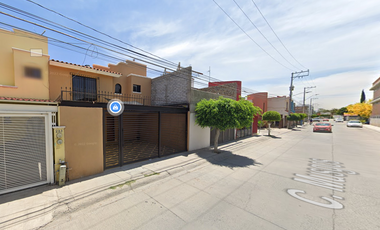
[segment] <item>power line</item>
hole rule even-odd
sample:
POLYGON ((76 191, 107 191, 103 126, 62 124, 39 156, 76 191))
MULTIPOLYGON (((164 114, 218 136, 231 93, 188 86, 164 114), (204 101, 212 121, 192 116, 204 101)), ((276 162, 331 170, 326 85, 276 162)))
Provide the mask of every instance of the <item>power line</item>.
POLYGON ((276 33, 271 26, 265 17, 262 13, 257 5, 254 1, 255 0, 252 0, 252 2, 255 6, 263 18, 266 22, 267 24, 275 35, 285 49, 294 60, 304 68, 307 69, 307 68, 300 63, 290 52, 284 44, 276 33))
POLYGON ((244 11, 240 6, 235 0, 233 0, 238 7, 250 22, 256 29, 265 39, 280 56, 288 63, 292 66, 297 69, 300 69, 294 65, 287 60, 278 50, 268 39, 261 31, 253 22, 250 18, 244 11))
MULTIPOLYGON (((71 35, 66 34, 48 27, 40 25, 36 23, 31 22, 24 19, 19 18, 12 15, 1 12, 0 13, 28 23, 50 30, 55 32, 69 37, 83 42, 92 45, 97 46, 99 47, 115 53, 130 57, 135 58, 135 57, 127 55, 105 47, 97 45, 97 44, 86 41, 82 39, 77 38, 71 35)), ((66 42, 56 39, 52 37, 48 37, 53 41, 54 41, 73 46, 73 47, 81 49, 86 51, 87 53, 88 48, 86 48, 79 46, 75 45, 72 43, 66 42)), ((100 54, 106 57, 118 60, 120 60, 124 61, 125 60, 118 57, 112 56, 98 52, 96 53, 100 54)), ((27 31, 31 33, 34 33, 31 31, 25 30, 25 29, 14 26, 4 23, 0 22, 1 24, 16 28, 27 31)), ((174 72, 175 70, 170 69, 172 68, 167 68, 163 66, 154 64, 150 62, 144 61, 146 63, 154 65, 158 67, 172 70, 174 72)), ((197 79, 200 79, 206 82, 209 82, 209 77, 205 76, 197 79)), ((221 82, 221 80, 214 78, 212 78, 214 81, 221 82)), ((232 87, 225 86, 223 86, 227 88, 227 87, 235 90, 236 88, 232 87)), ((242 91, 238 89, 237 90, 237 92, 241 93, 242 91)), ((208 84, 202 83, 200 83, 207 86, 208 88, 208 84)), ((147 67, 147 69, 153 69, 148 67, 147 67)), ((249 91, 253 92, 250 90, 246 93, 250 93, 249 91)), ((162 71, 157 71, 160 72, 162 71)), ((194 70, 193 73, 195 72, 194 70)))
POLYGON ((78 21, 64 15, 60 13, 46 7, 42 5, 31 0, 25 0, 36 5, 44 9, 59 15, 60 16, 67 19, 72 21, 78 24, 94 31, 108 37, 124 44, 132 47, 136 49, 144 52, 157 58, 164 60, 173 64, 175 64, 175 63, 158 56, 141 49, 123 41, 107 34, 96 29, 86 25, 78 21))
POLYGON ((252 41, 264 52, 269 56, 275 61, 282 66, 287 69, 292 71, 294 71, 281 63, 270 54, 263 48, 249 35, 248 34, 236 21, 232 19, 232 18, 218 3, 214 0, 213 1, 228 17, 247 37, 252 41))
POLYGON ((72 32, 77 35, 88 38, 90 38, 90 40, 99 42, 105 45, 110 45, 116 48, 135 54, 142 56, 143 58, 147 58, 151 61, 157 61, 161 64, 168 64, 172 66, 173 68, 177 66, 176 64, 169 63, 165 61, 159 60, 157 60, 157 59, 140 53, 126 48, 106 41, 100 39, 92 36, 73 29, 62 25, 51 21, 46 19, 32 14, 19 9, 2 3, 0 3, 0 7, 4 8, 8 10, 22 15, 27 17, 54 27, 65 30, 67 32, 72 32))

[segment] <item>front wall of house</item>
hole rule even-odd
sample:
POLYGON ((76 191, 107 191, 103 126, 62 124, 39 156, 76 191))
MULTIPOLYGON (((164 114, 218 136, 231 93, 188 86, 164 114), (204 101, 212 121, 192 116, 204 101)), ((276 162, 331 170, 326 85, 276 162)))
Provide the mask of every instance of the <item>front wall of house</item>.
POLYGON ((0 37, 0 58, 1 56, 0 67, 1 71, 0 78, 0 96, 23 98, 49 99, 48 76, 48 62, 49 58, 48 54, 47 40, 45 37, 23 32, 18 30, 14 32, 3 30, 1 30, 0 37), (37 49, 42 53, 37 55, 30 53, 31 49, 37 49), (32 38, 38 38, 38 40, 32 38))
POLYGON ((372 112, 372 116, 380 116, 380 102, 377 102, 373 104, 372 112))
POLYGON ((59 106, 59 125, 65 126, 65 140, 66 160, 70 169, 69 172, 69 177, 71 180, 99 173, 103 171, 103 133, 102 108, 64 107, 66 106, 59 106))
POLYGON ((283 97, 281 98, 268 98, 268 106, 267 111, 276 111, 283 115, 285 115, 289 113, 286 111, 286 107, 288 100, 289 102, 288 98, 283 97))
MULTIPOLYGON (((30 51, 31 48, 37 49, 41 49, 43 54, 48 54, 48 46, 46 37, 36 35, 31 33, 27 33, 19 30, 14 29, 14 32, 0 29, 0 55, 1 59, 0 64, 1 73, 0 78, 0 85, 15 86, 15 81, 13 57, 12 47, 25 50, 30 51), (33 39, 37 37, 39 39, 33 39)), ((29 55, 29 57, 32 61, 34 58, 29 55)), ((2 92, 2 87, 0 89, 2 92)))
POLYGON ((378 88, 374 90, 374 95, 373 99, 380 98, 380 85, 378 88))
POLYGON ((49 93, 48 68, 48 64, 49 56, 44 56, 32 57, 30 52, 22 51, 14 49, 13 52, 13 63, 12 65, 14 77, 14 87, 0 87, 0 96, 24 98, 49 99, 49 93), (36 76, 28 76, 26 73, 26 68, 31 68, 40 71, 36 76))
MULTIPOLYGON (((114 92, 113 77, 99 74, 86 72, 81 70, 80 71, 72 69, 50 65, 49 71, 50 79, 49 83, 50 91, 50 100, 56 100, 61 94, 61 86, 64 91, 67 87, 67 91, 68 90, 72 89, 72 76, 75 75, 85 77, 98 79, 96 80, 97 86, 97 91, 105 91, 110 93, 114 92)), ((65 98, 65 93, 62 97, 65 98)))
POLYGON ((254 106, 257 106, 262 109, 263 112, 266 112, 268 107, 268 102, 267 93, 255 93, 257 94, 252 94, 248 96, 247 100, 252 100, 254 106))

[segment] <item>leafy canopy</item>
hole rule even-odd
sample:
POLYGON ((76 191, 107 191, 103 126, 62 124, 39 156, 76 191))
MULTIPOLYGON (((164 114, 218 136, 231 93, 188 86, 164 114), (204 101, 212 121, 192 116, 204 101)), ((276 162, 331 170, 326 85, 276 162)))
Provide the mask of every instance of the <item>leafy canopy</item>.
POLYGON ((367 119, 371 116, 372 110, 372 103, 371 105, 368 101, 367 103, 358 103, 351 105, 347 106, 348 113, 357 115, 363 118, 367 119))
POLYGON ((268 111, 263 114, 262 119, 265 121, 271 122, 276 121, 280 121, 281 119, 281 114, 276 111, 268 111))
POLYGON ((297 113, 293 113, 289 115, 288 118, 289 121, 297 121, 301 120, 301 116, 297 113))
POLYGON ((202 127, 211 127, 219 129, 222 131, 232 128, 242 128, 251 126, 254 116, 259 114, 261 110, 259 107, 255 107, 252 103, 246 100, 242 99, 237 101, 227 98, 220 96, 218 100, 212 99, 208 100, 204 99, 197 103, 195 111, 196 113, 196 124, 202 127))

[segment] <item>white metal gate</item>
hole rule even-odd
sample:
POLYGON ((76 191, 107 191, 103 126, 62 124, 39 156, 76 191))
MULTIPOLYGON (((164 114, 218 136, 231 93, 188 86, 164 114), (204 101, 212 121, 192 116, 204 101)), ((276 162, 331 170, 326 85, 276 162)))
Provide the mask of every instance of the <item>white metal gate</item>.
POLYGON ((40 114, 0 114, 0 194, 48 183, 47 162, 48 156, 47 151, 49 139, 47 124, 48 115, 40 114))

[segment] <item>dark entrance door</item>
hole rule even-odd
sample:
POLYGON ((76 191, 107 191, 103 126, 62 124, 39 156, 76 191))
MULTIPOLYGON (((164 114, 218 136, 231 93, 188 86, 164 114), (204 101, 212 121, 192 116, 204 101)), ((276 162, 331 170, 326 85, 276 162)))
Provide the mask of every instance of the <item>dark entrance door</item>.
POLYGON ((105 108, 104 113, 104 168, 106 169, 134 162, 172 154, 187 150, 187 113, 168 113, 153 111, 126 111, 121 115, 117 117, 111 116, 105 108))

